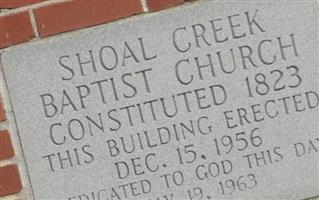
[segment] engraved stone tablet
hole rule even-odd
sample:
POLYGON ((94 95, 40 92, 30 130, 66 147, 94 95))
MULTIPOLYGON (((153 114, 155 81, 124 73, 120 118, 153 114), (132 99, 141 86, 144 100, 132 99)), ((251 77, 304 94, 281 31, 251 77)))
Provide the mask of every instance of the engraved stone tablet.
POLYGON ((319 162, 318 153, 319 147, 318 34, 318 9, 315 1, 275 1, 200 1, 167 11, 138 17, 104 26, 14 48, 4 53, 1 57, 25 156, 35 199, 98 200, 139 199, 162 200, 247 199, 300 199, 318 195, 319 162))

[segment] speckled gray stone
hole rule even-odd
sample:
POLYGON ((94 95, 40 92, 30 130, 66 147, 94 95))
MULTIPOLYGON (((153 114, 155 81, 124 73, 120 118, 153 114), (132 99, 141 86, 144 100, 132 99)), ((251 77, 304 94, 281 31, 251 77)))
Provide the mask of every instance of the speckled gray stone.
POLYGON ((123 20, 106 25, 13 48, 3 53, 1 58, 35 199, 95 200, 118 199, 187 199, 191 200, 208 199, 303 199, 318 195, 319 162, 318 61, 318 9, 315 1, 275 1, 200 1, 166 11, 123 20))

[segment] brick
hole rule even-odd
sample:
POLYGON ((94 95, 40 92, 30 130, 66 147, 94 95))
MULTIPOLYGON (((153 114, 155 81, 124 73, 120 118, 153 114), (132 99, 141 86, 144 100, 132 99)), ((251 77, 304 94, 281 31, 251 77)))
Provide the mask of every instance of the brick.
POLYGON ((0 17, 0 48, 1 48, 28 41, 34 37, 34 35, 30 19, 28 12, 23 12, 15 14, 0 17))
POLYGON ((0 100, 0 122, 6 121, 7 118, 6 115, 3 103, 1 97, 0 100))
POLYGON ((22 188, 22 185, 19 172, 17 166, 15 165, 7 165, 9 166, 1 167, 0 168, 0 196, 5 196, 10 194, 14 194, 20 192, 22 188))
POLYGON ((51 35, 59 33, 91 26, 108 22, 121 18, 127 17, 132 15, 137 14, 142 12, 142 6, 140 0, 85 0, 75 0, 70 2, 66 2, 49 5, 46 7, 41 7, 35 10, 35 16, 38 26, 39 33, 41 37, 45 37, 51 35))
POLYGON ((179 4, 181 4, 185 1, 183 0, 147 0, 147 5, 150 12, 151 10, 151 12, 160 10, 175 6, 179 4))
POLYGON ((8 131, 0 131, 0 160, 3 160, 8 159, 14 156, 14 152, 11 140, 8 131))
POLYGON ((0 8, 16 8, 24 6, 31 4, 32 4, 44 1, 45 0, 0 0, 0 8))

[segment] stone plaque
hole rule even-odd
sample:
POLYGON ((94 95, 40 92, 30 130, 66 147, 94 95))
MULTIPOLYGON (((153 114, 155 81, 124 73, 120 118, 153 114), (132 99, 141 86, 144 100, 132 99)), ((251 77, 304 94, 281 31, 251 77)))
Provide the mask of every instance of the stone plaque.
POLYGON ((3 53, 1 57, 35 199, 96 200, 140 199, 161 200, 252 199, 300 199, 318 195, 319 162, 318 153, 319 144, 318 37, 318 10, 315 1, 273 1, 200 1, 167 11, 136 17, 95 28, 17 47, 3 53))

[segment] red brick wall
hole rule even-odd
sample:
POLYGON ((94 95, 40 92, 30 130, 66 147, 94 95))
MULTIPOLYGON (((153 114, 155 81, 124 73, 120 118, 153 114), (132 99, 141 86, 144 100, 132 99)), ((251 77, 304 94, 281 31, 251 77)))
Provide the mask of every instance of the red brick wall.
MULTIPOLYGON (((9 164, 0 168, 0 197, 20 192, 22 188, 22 184, 20 176, 17 165, 15 164, 9 164)), ((11 139, 10 134, 7 130, 3 130, 1 131, 0 132, 0 161, 1 161, 13 158, 15 154, 11 139)), ((0 100, 0 123, 4 123, 7 119, 2 101, 0 100)))
MULTIPOLYGON (((175 6, 184 3, 184 0, 48 0, 0 0, 0 50, 15 45, 37 39, 37 40, 69 31, 75 30, 106 23, 131 16, 149 12, 157 11, 175 6)), ((10 164, 13 162, 4 162, 9 164, 1 165, 0 170, 0 198, 9 195, 19 193, 23 188, 17 163, 17 161, 13 161, 17 164, 10 164)), ((14 157, 15 153, 11 138, 11 133, 6 130, 2 130, 0 125, 0 162, 3 162, 14 157)), ((6 106, 2 103, 1 98, 3 91, 0 91, 0 124, 8 123, 5 108, 6 106)))
POLYGON ((51 1, 37 0, 0 0, 0 9, 12 8, 0 14, 0 48, 4 48, 13 45, 29 41, 35 38, 42 38, 68 31, 79 29, 109 22, 145 12, 152 12, 178 5, 183 3, 185 0, 70 0, 51 1))

